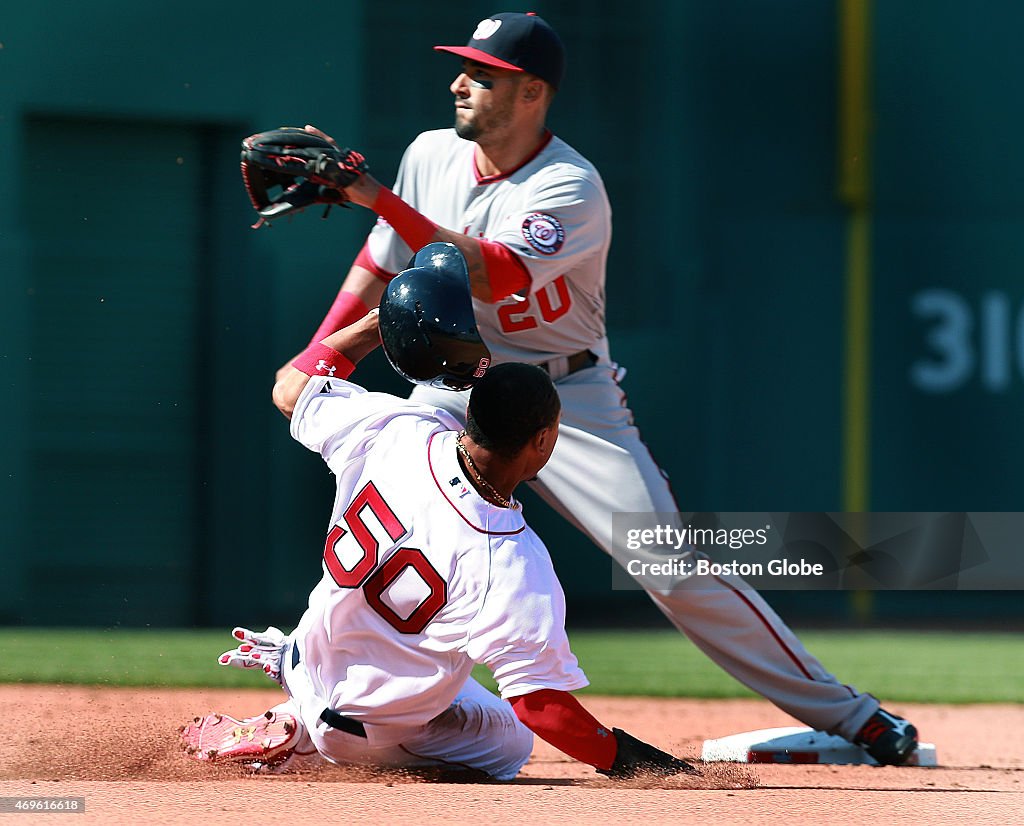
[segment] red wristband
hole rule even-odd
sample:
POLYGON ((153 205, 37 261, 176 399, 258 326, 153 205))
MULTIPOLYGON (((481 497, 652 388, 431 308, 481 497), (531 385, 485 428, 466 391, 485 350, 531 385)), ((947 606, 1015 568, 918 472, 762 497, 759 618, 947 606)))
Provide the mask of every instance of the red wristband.
POLYGON ((431 241, 437 229, 437 225, 406 203, 388 188, 382 186, 372 206, 373 211, 385 219, 412 250, 416 252, 431 241))
POLYGON ((322 343, 317 342, 312 344, 292 361, 292 366, 309 376, 320 376, 324 375, 341 379, 348 378, 356 367, 345 355, 322 343))
POLYGON ((503 244, 485 240, 479 242, 491 290, 491 299, 495 302, 529 288, 532 282, 531 276, 520 258, 513 251, 503 244))
POLYGON ((369 311, 369 307, 355 294, 341 289, 323 321, 310 341, 311 344, 319 342, 330 335, 348 326, 363 317, 369 311))

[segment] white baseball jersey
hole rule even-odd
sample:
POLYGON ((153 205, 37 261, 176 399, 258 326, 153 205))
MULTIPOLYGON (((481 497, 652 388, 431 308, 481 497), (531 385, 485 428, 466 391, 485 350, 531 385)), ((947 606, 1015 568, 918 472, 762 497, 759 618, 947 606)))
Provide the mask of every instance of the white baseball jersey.
MULTIPOLYGON (((480 177, 474 160, 475 143, 459 138, 452 128, 421 133, 405 152, 393 190, 407 203, 444 228, 503 244, 516 253, 529 271, 532 280, 529 295, 510 297, 493 305, 473 300, 479 329, 496 363, 511 361, 538 363, 586 349, 607 360, 608 350, 605 329, 605 266, 611 234, 611 212, 603 183, 595 168, 575 150, 553 135, 516 170, 503 176, 480 177)), ((369 252, 375 264, 394 274, 406 268, 413 252, 382 218, 369 235, 369 252)))
POLYGON ((347 381, 313 376, 298 401, 290 424, 293 438, 321 454, 337 478, 337 495, 324 549, 323 578, 310 594, 309 605, 293 635, 307 680, 290 680, 288 688, 300 705, 328 707, 364 723, 371 746, 395 744, 448 708, 466 681, 475 662, 488 665, 504 699, 546 688, 570 691, 588 684, 568 645, 564 624, 564 597, 545 546, 525 522, 520 509, 503 509, 486 502, 466 480, 456 453, 456 421, 443 411, 382 393, 370 393, 347 381))

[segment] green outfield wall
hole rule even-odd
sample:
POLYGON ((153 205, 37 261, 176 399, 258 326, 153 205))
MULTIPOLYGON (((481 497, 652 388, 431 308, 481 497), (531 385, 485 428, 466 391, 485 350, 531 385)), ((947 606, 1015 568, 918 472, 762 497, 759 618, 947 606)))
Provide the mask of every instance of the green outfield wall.
MULTIPOLYGON (((1024 58, 1014 42, 1024 8, 1008 0, 874 3, 792 0, 772 2, 543 2, 533 6, 563 33, 569 52, 568 76, 551 115, 553 129, 594 161, 605 179, 615 216, 607 312, 614 356, 629 369, 624 385, 644 435, 687 511, 841 510, 857 497, 871 510, 1016 510, 1023 497, 1024 442, 1016 436, 1024 405, 1024 247, 1021 142, 1024 102, 1013 92, 1024 58), (867 93, 852 123, 866 138, 856 198, 842 192, 845 79, 860 78, 867 93), (851 272, 870 290, 859 346, 848 321, 851 272), (866 24, 864 60, 843 62, 854 19, 866 24), (864 395, 864 406, 851 405, 851 385, 864 395), (867 231, 850 236, 855 215, 867 231)), ((269 397, 274 370, 308 341, 373 220, 366 210, 337 210, 324 222, 313 212, 256 233, 236 165, 239 138, 277 125, 314 123, 365 153, 375 174, 390 183, 404 147, 419 131, 449 124, 455 60, 429 47, 466 40, 476 20, 500 9, 479 3, 331 2, 296 21, 280 8, 242 11, 231 4, 102 0, 81 4, 42 0, 6 7, 0 19, 0 144, 16 163, 0 181, 0 364, 3 368, 0 623, 53 625, 200 625, 295 620, 317 577, 334 484, 319 459, 295 445, 269 397)), ((778 595, 794 614, 843 617, 1024 617, 1010 592, 990 595, 883 595, 858 603, 847 594, 778 595)), ((526 516, 548 542, 572 604, 582 611, 608 598, 610 562, 529 496, 526 516)), ((406 388, 377 353, 359 371, 364 384, 399 393, 406 388)), ((636 595, 616 594, 627 622, 636 595)))

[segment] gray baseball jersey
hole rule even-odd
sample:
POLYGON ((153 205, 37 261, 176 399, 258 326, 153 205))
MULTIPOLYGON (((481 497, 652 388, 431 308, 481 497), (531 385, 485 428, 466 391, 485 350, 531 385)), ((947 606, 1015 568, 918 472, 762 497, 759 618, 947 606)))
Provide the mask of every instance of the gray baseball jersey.
MULTIPOLYGON (((607 360, 604 306, 605 267, 610 238, 611 209, 597 169, 570 146, 552 134, 523 165, 506 175, 481 178, 474 162, 474 143, 459 138, 452 128, 422 133, 406 150, 393 191, 436 223, 470 236, 502 243, 515 252, 528 269, 532 282, 529 295, 513 296, 494 304, 474 301, 479 329, 496 363, 511 361, 538 363, 586 349, 607 360)), ((412 251, 382 218, 369 235, 369 252, 376 265, 393 274, 407 267, 412 251)))

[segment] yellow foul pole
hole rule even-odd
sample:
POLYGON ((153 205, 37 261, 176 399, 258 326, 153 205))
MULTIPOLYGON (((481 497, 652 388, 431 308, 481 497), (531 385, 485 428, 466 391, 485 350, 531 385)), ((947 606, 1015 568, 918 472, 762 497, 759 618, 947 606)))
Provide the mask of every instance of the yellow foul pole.
POLYGON ((870 509, 870 365, 871 351, 870 328, 871 282, 870 57, 870 0, 839 0, 839 197, 848 209, 845 267, 845 348, 843 431, 843 507, 846 512, 863 512, 870 509))
MULTIPOLYGON (((871 386, 871 193, 870 0, 839 0, 839 125, 838 136, 839 198, 848 208, 845 266, 845 324, 842 499, 844 512, 861 513, 870 510, 871 386)), ((863 623, 873 615, 873 592, 866 590, 850 591, 850 605, 855 617, 863 623)))

